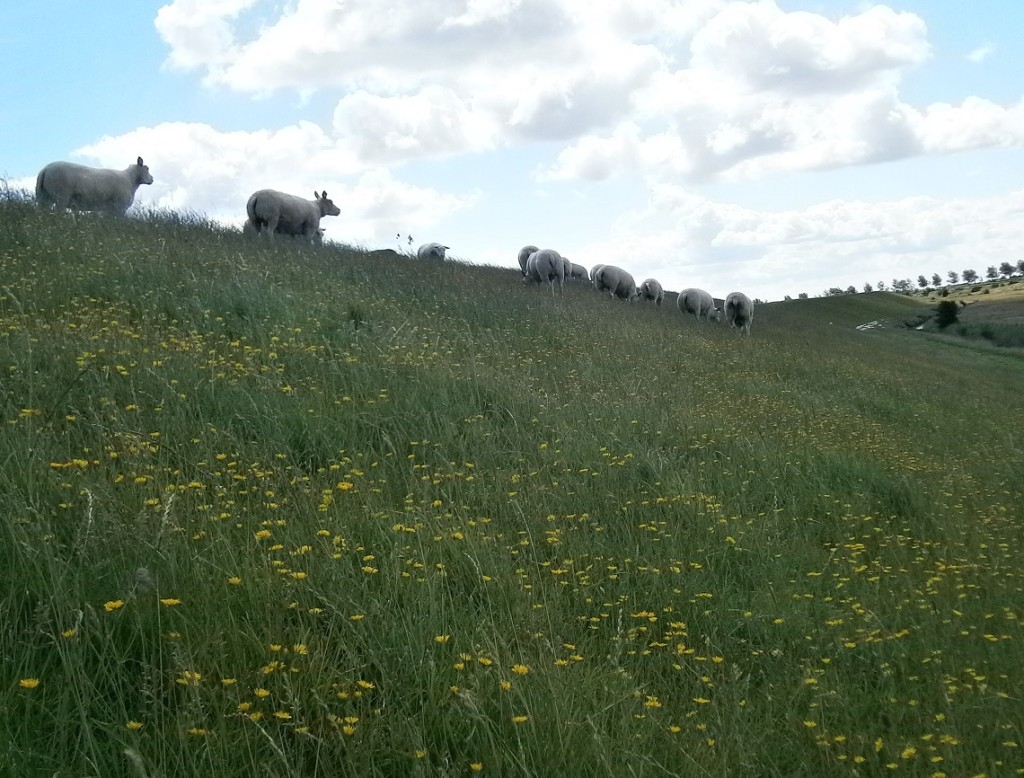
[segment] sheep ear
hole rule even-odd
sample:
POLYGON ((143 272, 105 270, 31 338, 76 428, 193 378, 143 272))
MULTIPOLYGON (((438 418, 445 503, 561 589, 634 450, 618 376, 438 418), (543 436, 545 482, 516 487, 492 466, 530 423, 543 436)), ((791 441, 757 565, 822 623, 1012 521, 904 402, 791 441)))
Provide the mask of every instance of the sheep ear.
POLYGON ((140 166, 144 166, 143 160, 141 156, 140 155, 137 159, 137 165, 140 166))

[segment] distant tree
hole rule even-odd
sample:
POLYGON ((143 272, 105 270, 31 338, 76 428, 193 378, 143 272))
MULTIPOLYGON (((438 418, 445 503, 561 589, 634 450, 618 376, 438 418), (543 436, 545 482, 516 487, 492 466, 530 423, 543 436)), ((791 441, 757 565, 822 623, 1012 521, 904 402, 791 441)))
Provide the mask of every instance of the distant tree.
POLYGON ((877 283, 877 287, 878 291, 886 291, 887 287, 884 281, 880 281, 877 283))
POLYGON ((990 280, 994 280, 999 277, 999 272, 995 266, 989 266, 986 271, 986 277, 990 280))
POLYGON ((841 288, 837 287, 832 287, 824 292, 824 296, 834 296, 841 295, 843 292, 841 288))
POLYGON ((863 291, 866 293, 869 293, 873 291, 873 286, 869 283, 865 283, 863 287, 863 291))
POLYGON ((784 297, 784 301, 792 301, 792 297, 788 294, 787 293, 784 297))
POLYGON ((845 291, 846 294, 852 295, 857 293, 856 287, 852 285, 850 285, 845 291))
POLYGON ((962 274, 963 281, 966 283, 973 283, 978 280, 978 274, 972 269, 965 269, 962 274))
POLYGON ((899 293, 909 293, 913 287, 912 282, 908 279, 893 279, 893 283, 892 286, 893 290, 899 293))
POLYGON ((933 286, 937 287, 942 285, 942 278, 938 273, 934 273, 931 280, 933 286))
POLYGON ((948 271, 947 276, 950 284, 955 284, 959 283, 959 274, 955 271, 948 271))
POLYGON ((918 286, 923 289, 928 286, 928 280, 923 274, 918 276, 917 281, 918 286))
POLYGON ((799 299, 803 300, 808 299, 808 293, 804 292, 800 292, 802 293, 798 293, 798 299, 799 299))
POLYGON ((957 321, 957 317, 959 308, 956 302, 951 300, 941 300, 936 307, 936 323, 940 328, 944 328, 957 321))
POLYGON ((1015 265, 1007 261, 1001 263, 999 269, 1000 273, 1003 277, 1008 278, 1015 274, 1014 273, 1016 269, 1015 265))

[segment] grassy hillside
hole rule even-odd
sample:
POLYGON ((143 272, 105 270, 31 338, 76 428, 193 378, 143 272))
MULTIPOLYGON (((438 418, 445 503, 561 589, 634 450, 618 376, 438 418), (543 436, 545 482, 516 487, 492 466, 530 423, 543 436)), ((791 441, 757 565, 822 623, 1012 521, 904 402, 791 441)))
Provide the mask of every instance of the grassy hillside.
POLYGON ((0 761, 11 776, 726 775, 1005 775, 1024 769, 1022 718, 1022 436, 1024 359, 898 329, 857 330, 854 325, 907 312, 922 301, 879 293, 759 307, 750 339, 656 306, 619 303, 574 285, 561 297, 521 285, 513 271, 247 240, 195 218, 160 215, 120 221, 52 214, 9 198, 0 207, 0 761))

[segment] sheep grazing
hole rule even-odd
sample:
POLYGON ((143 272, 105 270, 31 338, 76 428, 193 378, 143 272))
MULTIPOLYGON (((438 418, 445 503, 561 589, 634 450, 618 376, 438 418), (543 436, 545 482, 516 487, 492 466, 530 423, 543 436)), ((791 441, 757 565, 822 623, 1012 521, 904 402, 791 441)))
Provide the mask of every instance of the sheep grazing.
POLYGON ((566 275, 567 279, 589 282, 589 275, 587 269, 583 266, 575 263, 569 262, 567 266, 566 275))
POLYGON ((609 292, 611 296, 632 301, 637 299, 639 294, 632 276, 623 269, 609 265, 603 265, 595 270, 593 283, 598 292, 609 292))
POLYGON ((662 285, 655 278, 648 278, 643 281, 639 287, 638 291, 640 300, 653 300, 659 307, 664 299, 664 291, 662 285))
POLYGON ((730 292, 725 299, 725 313, 726 319, 732 327, 738 327, 749 336, 753 315, 753 303, 748 296, 740 292, 730 292))
POLYGON ((138 187, 143 184, 152 184, 154 180, 142 158, 138 157, 137 162, 123 170, 94 168, 70 162, 58 161, 49 163, 38 173, 36 183, 36 200, 41 206, 82 211, 98 211, 121 217, 133 203, 138 187))
POLYGON ((597 264, 591 268, 589 277, 592 284, 596 284, 596 276, 599 270, 605 266, 602 264, 597 264))
POLYGON ((715 306, 712 296, 705 290, 694 288, 687 288, 679 293, 677 299, 677 306, 682 314, 694 314, 699 322, 702 317, 711 321, 721 321, 721 309, 715 306))
POLYGON ((444 245, 436 242, 432 242, 421 245, 417 251, 417 257, 421 260, 431 260, 444 261, 446 257, 446 252, 450 247, 444 245))
POLYGON ((548 249, 532 252, 527 263, 527 272, 522 281, 526 283, 549 283, 553 296, 555 292, 555 284, 557 280, 559 292, 562 292, 565 279, 565 261, 557 251, 548 249))
POLYGON ((320 219, 324 216, 340 216, 340 210, 328 197, 326 191, 322 193, 314 192, 314 200, 307 200, 297 196, 270 189, 263 189, 252 194, 247 202, 246 209, 249 221, 257 234, 265 234, 269 237, 276 235, 303 236, 312 243, 320 226, 320 219))
POLYGON ((527 267, 527 263, 531 255, 539 250, 538 246, 531 245, 527 245, 520 249, 518 256, 518 260, 523 276, 528 275, 527 267))

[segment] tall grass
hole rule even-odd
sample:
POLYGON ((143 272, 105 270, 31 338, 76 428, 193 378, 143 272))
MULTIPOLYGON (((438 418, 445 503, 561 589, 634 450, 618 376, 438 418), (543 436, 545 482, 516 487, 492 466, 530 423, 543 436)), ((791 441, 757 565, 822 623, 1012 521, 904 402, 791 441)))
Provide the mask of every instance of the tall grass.
POLYGON ((650 305, 626 305, 572 285, 558 299, 501 268, 369 258, 357 250, 247 240, 189 213, 120 220, 46 213, 11 195, 0 203, 0 759, 8 775, 609 775, 1001 775, 1021 770, 1022 542, 1021 360, 902 331, 855 331, 864 320, 912 315, 913 299, 880 293, 760 306, 750 338, 650 305))

